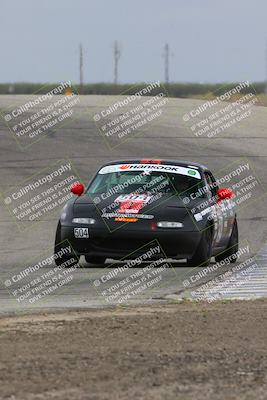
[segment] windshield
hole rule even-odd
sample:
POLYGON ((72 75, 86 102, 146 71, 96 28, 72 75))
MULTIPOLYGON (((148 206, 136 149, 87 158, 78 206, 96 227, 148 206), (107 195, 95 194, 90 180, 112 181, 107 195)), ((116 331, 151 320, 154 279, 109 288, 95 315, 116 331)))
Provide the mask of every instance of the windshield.
POLYGON ((192 176, 175 173, 169 173, 158 171, 127 171, 99 173, 88 188, 87 193, 92 195, 97 194, 108 194, 108 195, 136 193, 136 194, 149 193, 153 194, 159 192, 169 194, 178 194, 186 192, 187 194, 194 193, 204 185, 202 179, 192 176))

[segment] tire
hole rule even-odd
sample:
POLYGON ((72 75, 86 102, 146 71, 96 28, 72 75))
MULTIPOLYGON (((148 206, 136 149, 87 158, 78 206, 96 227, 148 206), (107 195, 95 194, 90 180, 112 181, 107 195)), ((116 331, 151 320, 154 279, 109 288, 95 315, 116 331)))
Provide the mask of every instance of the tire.
POLYGON ((86 262, 90 264, 93 264, 100 265, 105 263, 106 259, 105 257, 95 256, 87 256, 86 254, 85 258, 86 262))
POLYGON ((235 256, 234 255, 237 253, 239 245, 238 234, 238 227, 237 220, 235 220, 232 231, 226 250, 222 253, 214 257, 216 262, 220 262, 230 257, 231 258, 230 263, 234 263, 237 261, 237 257, 235 256), (234 256, 235 257, 232 257, 230 256, 234 256))
POLYGON ((210 263, 211 258, 212 236, 212 231, 211 227, 207 227, 202 234, 201 239, 197 248, 192 258, 187 260, 187 265, 193 267, 202 266, 200 267, 205 267, 209 265, 210 263))
POLYGON ((56 266, 69 267, 71 267, 78 263, 80 257, 76 255, 72 254, 66 255, 68 254, 63 255, 60 257, 55 256, 63 249, 66 248, 66 243, 64 246, 64 241, 62 244, 61 241, 61 224, 59 220, 57 227, 55 239, 54 250, 55 262, 56 266), (73 259, 72 263, 70 261, 73 259))

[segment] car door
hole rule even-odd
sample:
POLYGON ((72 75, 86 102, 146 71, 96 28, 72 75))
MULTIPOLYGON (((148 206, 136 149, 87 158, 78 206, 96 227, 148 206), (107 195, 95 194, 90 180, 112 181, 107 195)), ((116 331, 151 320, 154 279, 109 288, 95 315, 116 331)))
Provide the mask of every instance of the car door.
POLYGON ((204 175, 205 175, 206 182, 210 190, 209 196, 213 215, 214 225, 214 246, 219 247, 226 246, 229 240, 231 233, 233 224, 233 220, 234 214, 232 201, 229 199, 222 200, 218 200, 216 193, 219 188, 217 184, 216 180, 213 175, 210 171, 205 171, 204 175))

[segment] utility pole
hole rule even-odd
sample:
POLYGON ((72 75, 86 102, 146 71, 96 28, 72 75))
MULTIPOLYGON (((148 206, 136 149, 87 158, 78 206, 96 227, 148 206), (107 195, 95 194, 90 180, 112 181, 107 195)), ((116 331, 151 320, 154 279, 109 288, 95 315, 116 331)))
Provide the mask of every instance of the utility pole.
POLYGON ((83 51, 82 44, 80 44, 79 53, 79 63, 80 79, 80 94, 83 94, 83 51))
POLYGON ((168 84, 169 84, 169 45, 167 42, 164 47, 164 56, 165 72, 165 83, 168 84))
POLYGON ((265 49, 265 94, 267 97, 267 40, 266 38, 265 49))
POLYGON ((120 52, 119 46, 117 40, 114 43, 114 84, 117 85, 118 81, 118 62, 121 55, 121 50, 120 52))

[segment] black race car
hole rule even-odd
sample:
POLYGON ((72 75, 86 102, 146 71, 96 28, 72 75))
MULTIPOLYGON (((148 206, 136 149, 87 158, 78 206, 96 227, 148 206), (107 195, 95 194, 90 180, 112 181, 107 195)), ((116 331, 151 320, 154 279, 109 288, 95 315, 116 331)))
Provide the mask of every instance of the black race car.
POLYGON ((144 246, 153 241, 158 242, 160 250, 157 254, 153 254, 154 258, 186 259, 188 264, 193 266, 208 265, 213 255, 217 262, 229 257, 230 262, 235 262, 238 248, 238 228, 232 190, 224 188, 219 188, 214 177, 207 167, 199 164, 169 160, 135 160, 111 161, 100 168, 95 176, 86 188, 80 183, 73 184, 70 191, 77 196, 70 199, 63 208, 56 232, 55 247, 55 260, 57 265, 67 266, 69 262, 77 262, 83 254, 88 263, 103 264, 107 258, 118 259, 130 259, 142 253, 144 246))

